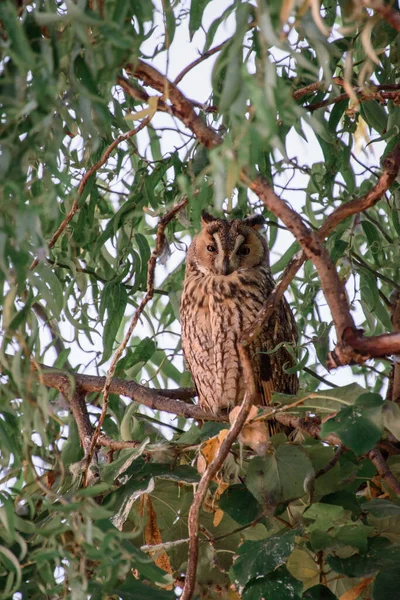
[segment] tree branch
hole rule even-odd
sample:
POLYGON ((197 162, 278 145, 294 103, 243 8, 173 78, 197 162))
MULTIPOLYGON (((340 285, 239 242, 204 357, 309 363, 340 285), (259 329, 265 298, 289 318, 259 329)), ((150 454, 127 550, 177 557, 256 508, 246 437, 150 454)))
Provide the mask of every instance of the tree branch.
POLYGON ((196 577, 198 557, 198 535, 200 510, 208 489, 210 482, 220 469, 229 453, 233 443, 237 438, 244 425, 254 401, 256 394, 254 376, 248 349, 239 344, 239 352, 246 388, 246 393, 236 420, 230 428, 226 437, 221 445, 217 454, 203 474, 194 497, 189 513, 188 521, 189 533, 189 544, 188 563, 185 580, 184 588, 181 596, 181 600, 190 600, 193 594, 196 577))
POLYGON ((372 462, 376 468, 380 476, 387 485, 398 495, 400 495, 400 483, 394 475, 386 463, 382 454, 378 448, 375 448, 368 453, 368 457, 372 462))
POLYGON ((366 7, 371 8, 382 17, 396 30, 400 32, 400 12, 388 4, 386 4, 380 0, 363 0, 363 3, 366 7))
POLYGON ((374 206, 394 182, 398 174, 400 167, 400 142, 387 156, 384 160, 382 166, 383 171, 376 184, 363 196, 350 201, 339 206, 328 216, 318 232, 318 234, 321 238, 326 238, 331 232, 335 230, 338 224, 350 216, 364 211, 374 206))
MULTIPOLYGON (((381 101, 390 99, 396 102, 400 97, 400 91, 379 91, 372 93, 367 94, 353 90, 357 95, 358 102, 360 103, 369 100, 376 100, 381 101)), ((331 105, 336 104, 340 102, 349 98, 349 94, 345 92, 333 98, 329 98, 325 100, 318 102, 305 105, 304 109, 308 111, 313 112, 318 109, 331 105)))
MULTIPOLYGON (((228 418, 217 417, 202 410, 196 405, 191 405, 184 401, 175 398, 181 398, 186 401, 190 393, 192 397, 196 394, 194 390, 190 391, 186 388, 174 390, 153 390, 145 387, 133 381, 126 381, 113 377, 110 387, 110 393, 122 395, 131 399, 136 402, 156 411, 164 411, 168 413, 197 420, 212 421, 228 421, 228 418)), ((62 393, 71 386, 71 382, 75 382, 75 386, 80 388, 84 393, 100 392, 104 389, 106 378, 98 376, 73 373, 39 364, 41 384, 57 389, 62 393)))

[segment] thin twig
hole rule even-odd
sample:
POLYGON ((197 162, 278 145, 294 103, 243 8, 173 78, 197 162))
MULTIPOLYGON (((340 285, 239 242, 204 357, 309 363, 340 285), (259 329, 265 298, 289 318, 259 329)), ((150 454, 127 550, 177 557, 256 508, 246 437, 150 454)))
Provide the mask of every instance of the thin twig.
POLYGON ((230 38, 216 46, 208 50, 202 54, 196 59, 182 70, 174 80, 174 85, 178 85, 183 78, 194 68, 199 64, 221 50, 230 40, 230 38))
MULTIPOLYGON (((384 99, 386 100, 390 99, 396 102, 400 97, 400 91, 379 91, 375 93, 369 93, 367 95, 363 93, 357 95, 357 99, 359 103, 370 100, 380 100, 384 99)), ((318 109, 338 103, 349 98, 348 93, 343 93, 338 96, 331 98, 318 102, 306 105, 303 107, 308 111, 312 112, 318 109)))
POLYGON ((315 480, 329 472, 338 462, 344 453, 346 448, 341 443, 337 448, 331 459, 328 461, 326 465, 314 473, 314 475, 308 480, 307 485, 308 490, 310 494, 310 498, 309 503, 312 504, 314 499, 314 488, 315 480))
POLYGON ((154 292, 154 284, 155 270, 157 259, 162 252, 165 240, 165 229, 168 224, 174 217, 187 203, 187 198, 185 197, 165 215, 161 218, 158 226, 156 244, 148 262, 147 291, 131 320, 130 324, 122 342, 115 352, 108 370, 106 376, 104 387, 102 391, 103 397, 102 409, 98 423, 92 439, 87 461, 87 467, 89 467, 105 417, 107 412, 109 396, 111 392, 111 384, 117 364, 128 343, 133 332, 142 313, 149 301, 153 298, 154 292))
POLYGON ((188 523, 190 540, 189 544, 188 563, 183 591, 181 596, 181 600, 188 600, 192 598, 195 585, 198 559, 198 541, 199 519, 200 510, 208 489, 210 483, 221 467, 229 453, 232 445, 237 438, 247 418, 256 395, 256 391, 253 371, 248 349, 239 344, 239 352, 246 388, 246 392, 236 420, 231 426, 227 435, 220 447, 218 452, 203 474, 194 497, 189 513, 188 523))
MULTIPOLYGON (((79 207, 79 202, 83 192, 90 178, 100 167, 104 165, 113 151, 121 142, 125 141, 134 136, 140 131, 147 126, 151 119, 151 116, 143 120, 138 127, 120 135, 108 146, 100 160, 87 171, 83 177, 78 187, 77 194, 70 210, 57 229, 48 244, 48 248, 52 249, 59 237, 63 233, 77 211, 79 207)), ((30 266, 30 270, 34 270, 39 263, 39 259, 36 257, 30 266)))

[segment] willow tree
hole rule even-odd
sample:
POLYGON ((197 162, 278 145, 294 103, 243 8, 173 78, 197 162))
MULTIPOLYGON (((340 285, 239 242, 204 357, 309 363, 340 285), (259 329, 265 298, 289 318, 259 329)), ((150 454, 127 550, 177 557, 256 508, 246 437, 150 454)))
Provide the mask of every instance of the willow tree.
MULTIPOLYGON (((362 598, 387 599, 399 588, 400 532, 400 368, 393 355, 400 354, 400 216, 399 171, 400 87, 399 78, 400 12, 384 0, 328 0, 304 2, 182 2, 22 0, 0 2, 1 41, 0 278, 2 292, 1 405, 0 598, 52 598, 174 598, 183 587, 181 598, 307 599, 362 598), (184 371, 179 334, 179 302, 184 270, 185 246, 197 230, 202 208, 234 218, 260 211, 266 216, 276 287, 243 343, 243 367, 248 391, 234 423, 205 414, 197 405, 189 374, 184 371), (263 457, 237 440, 253 402, 247 343, 271 315, 285 290, 301 334, 294 362, 301 381, 298 397, 275 395, 273 408, 258 411, 257 432, 266 418, 284 424, 296 432, 288 439, 282 432, 272 437, 263 457)), ((241 437, 245 441, 254 434, 254 422, 241 437)))

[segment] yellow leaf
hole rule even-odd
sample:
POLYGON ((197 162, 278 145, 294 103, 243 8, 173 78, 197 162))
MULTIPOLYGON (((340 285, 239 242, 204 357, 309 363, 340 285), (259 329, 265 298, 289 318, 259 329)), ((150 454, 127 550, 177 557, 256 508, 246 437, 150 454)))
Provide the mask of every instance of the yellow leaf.
POLYGON ((223 517, 224 513, 219 507, 215 512, 214 514, 213 523, 214 527, 217 527, 220 523, 223 517))
POLYGON ((304 584, 304 589, 317 585, 320 581, 320 571, 318 565, 307 551, 300 549, 294 549, 289 558, 286 565, 288 570, 291 574, 291 575, 304 584))
POLYGON ((151 96, 148 100, 148 107, 144 109, 134 113, 130 113, 125 116, 125 120, 138 120, 147 117, 152 118, 157 110, 158 104, 158 100, 159 100, 158 96, 151 96))

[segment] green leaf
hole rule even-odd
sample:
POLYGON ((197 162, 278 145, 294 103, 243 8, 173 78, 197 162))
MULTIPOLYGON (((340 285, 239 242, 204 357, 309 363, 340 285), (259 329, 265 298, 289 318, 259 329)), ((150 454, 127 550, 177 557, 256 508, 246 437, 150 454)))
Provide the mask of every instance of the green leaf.
POLYGON ((361 299, 366 305, 369 311, 373 312, 377 305, 379 301, 379 294, 376 277, 368 270, 358 266, 357 270, 359 274, 360 278, 360 289, 361 299))
POLYGON ((381 437, 383 428, 382 423, 382 417, 383 399, 377 394, 362 394, 357 400, 354 406, 344 408, 338 412, 336 416, 323 423, 321 430, 321 437, 326 437, 331 433, 336 433, 347 447, 351 449, 359 456, 372 449, 381 437))
POLYGON ((204 11, 208 4, 209 4, 210 0, 192 0, 191 2, 190 9, 189 26, 190 40, 192 41, 194 33, 200 28, 204 11))
POLYGON ((177 596, 172 592, 165 591, 148 586, 134 578, 133 576, 129 575, 121 586, 115 589, 110 591, 110 594, 116 593, 123 600, 149 600, 149 598, 156 600, 174 600, 177 596))
POLYGON ((367 100, 360 103, 360 113, 371 129, 375 129, 378 133, 382 134, 386 133, 388 120, 388 115, 384 108, 378 101, 374 100, 367 100))
POLYGON ((147 437, 137 448, 121 450, 119 457, 109 464, 103 464, 99 466, 101 477, 103 481, 111 484, 130 467, 132 463, 142 455, 150 441, 147 437))
POLYGON ((327 560, 329 566, 338 573, 346 575, 349 577, 362 577, 372 575, 382 568, 386 569, 397 568, 400 560, 400 545, 394 545, 384 538, 378 537, 370 540, 369 545, 368 552, 364 554, 356 554, 348 558, 341 558, 334 556, 329 556, 327 560))
POLYGON ((262 508, 253 496, 243 484, 236 484, 228 487, 219 499, 219 507, 237 522, 241 525, 249 524, 262 514, 262 508))
POLYGON ((68 436, 67 440, 62 447, 61 454, 61 459, 63 464, 66 469, 72 464, 80 461, 83 457, 83 450, 80 444, 80 441, 77 424, 74 416, 70 415, 68 422, 68 436))
POLYGON ((8 1, 4 2, 0 2, 0 19, 3 25, 6 34, 11 46, 13 60, 18 64, 20 69, 26 70, 34 68, 35 64, 35 59, 24 30, 22 26, 22 23, 17 14, 15 5, 11 2, 8 1))
POLYGON ((391 569, 386 569, 380 572, 375 579, 373 587, 373 600, 387 600, 390 598, 395 598, 399 596, 400 582, 400 572, 398 566, 391 569))
POLYGON ((290 575, 285 567, 281 567, 266 577, 258 579, 246 586, 242 596, 243 600, 261 600, 269 598, 283 600, 299 600, 302 588, 302 584, 290 575))
POLYGON ((110 358, 119 328, 123 317, 125 313, 128 298, 125 285, 111 283, 106 285, 103 294, 102 301, 103 313, 106 308, 107 310, 107 319, 104 328, 104 333, 103 337, 104 343, 104 350, 102 360, 100 364, 102 364, 110 358))
POLYGON ((400 409, 399 405, 394 402, 385 402, 383 406, 383 424, 386 429, 398 440, 400 440, 400 409))
POLYGON ((319 584, 308 589, 303 593, 302 598, 305 600, 337 600, 337 598, 325 585, 319 584))
POLYGON ((262 458, 258 457, 254 458, 250 463, 246 478, 246 486, 255 497, 262 505, 273 506, 304 495, 306 479, 312 475, 314 471, 310 460, 300 447, 289 445, 280 445, 274 454, 268 455, 262 458))
POLYGON ((374 498, 368 502, 361 505, 362 510, 366 511, 378 518, 384 518, 388 516, 400 516, 400 506, 383 498, 374 498))
POLYGON ((294 548, 295 538, 299 534, 299 530, 284 530, 261 541, 245 541, 238 550, 238 556, 233 565, 230 572, 231 581, 237 586, 243 586, 253 579, 258 578, 274 571, 280 566, 285 564, 287 558, 294 548))

